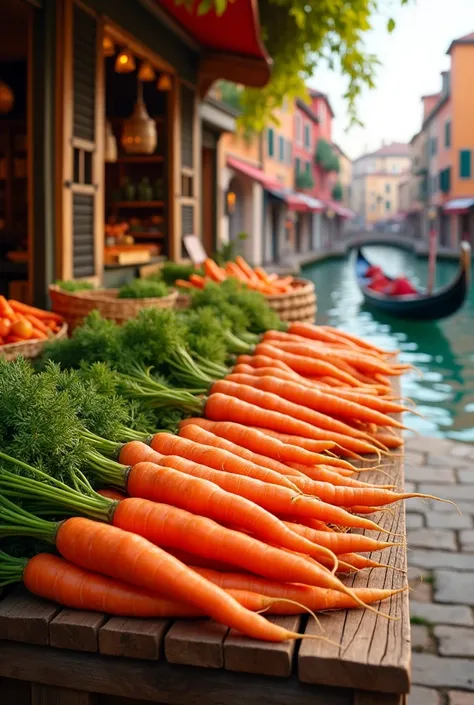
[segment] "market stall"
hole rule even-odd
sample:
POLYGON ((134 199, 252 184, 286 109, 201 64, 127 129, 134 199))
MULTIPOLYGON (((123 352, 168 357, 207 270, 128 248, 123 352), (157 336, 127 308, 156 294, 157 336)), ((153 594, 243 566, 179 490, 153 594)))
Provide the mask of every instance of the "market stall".
MULTIPOLYGON (((410 638, 408 596, 406 592, 394 596, 380 607, 396 621, 358 610, 320 615, 324 635, 339 644, 339 648, 318 640, 273 644, 251 640, 212 622, 197 620, 128 619, 66 609, 28 595, 20 588, 0 600, 0 673, 2 694, 20 705, 140 705, 151 702, 191 705, 197 701, 219 705, 226 703, 301 705, 401 705, 409 688, 410 638)), ((397 546, 384 556, 390 568, 363 572, 350 582, 357 586, 399 588, 405 584, 406 552, 403 546, 397 546)), ((311 617, 289 616, 270 618, 287 628, 313 635, 322 633, 311 617)), ((373 516, 383 528, 402 537, 405 533, 404 508, 399 505, 393 513, 373 516)), ((395 458, 387 469, 396 485, 403 486, 403 464, 395 458)), ((375 472, 368 480, 379 481, 375 472)))

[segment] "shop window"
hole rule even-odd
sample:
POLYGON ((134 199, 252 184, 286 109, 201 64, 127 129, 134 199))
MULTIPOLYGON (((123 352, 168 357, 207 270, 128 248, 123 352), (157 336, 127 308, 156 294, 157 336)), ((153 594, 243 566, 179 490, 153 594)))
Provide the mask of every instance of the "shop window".
POLYGON ((471 150, 461 150, 459 160, 459 170, 460 178, 465 179, 470 179, 472 171, 471 166, 471 150))

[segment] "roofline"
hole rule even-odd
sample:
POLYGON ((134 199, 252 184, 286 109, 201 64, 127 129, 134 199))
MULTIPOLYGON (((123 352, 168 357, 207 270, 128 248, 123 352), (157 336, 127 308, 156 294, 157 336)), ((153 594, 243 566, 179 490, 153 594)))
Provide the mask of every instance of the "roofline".
POLYGON ((426 94, 421 96, 421 100, 437 97, 441 94, 440 93, 438 90, 438 92, 429 94, 426 94))
POLYGON ((297 107, 301 109, 315 124, 319 124, 319 119, 318 117, 308 104, 303 101, 303 100, 298 98, 296 102, 297 107))
POLYGON ((410 156, 409 154, 401 153, 382 154, 381 155, 380 150, 384 148, 380 148, 380 149, 375 151, 364 154, 351 161, 354 163, 364 158, 373 156, 390 157, 396 157, 405 158, 410 156))
POLYGON ((450 97, 450 93, 443 95, 438 102, 424 120, 422 124, 422 130, 424 130, 445 104, 449 101, 450 97))
POLYGON ((340 154, 350 161, 349 157, 348 156, 340 147, 337 143, 333 142, 333 145, 340 154))
POLYGON ((218 110, 227 114, 235 118, 240 116, 242 111, 239 110, 233 107, 224 101, 214 98, 208 95, 202 102, 206 103, 211 105, 218 110))
POLYGON ((464 45, 464 46, 469 45, 474 45, 474 37, 470 39, 462 39, 464 38, 457 39, 452 41, 446 53, 448 55, 450 55, 454 47, 464 45))
POLYGON ((327 94, 324 93, 316 89, 308 88, 309 92, 311 96, 311 97, 316 98, 314 97, 319 97, 324 99, 328 107, 332 117, 333 119, 335 116, 335 114, 333 110, 327 94))

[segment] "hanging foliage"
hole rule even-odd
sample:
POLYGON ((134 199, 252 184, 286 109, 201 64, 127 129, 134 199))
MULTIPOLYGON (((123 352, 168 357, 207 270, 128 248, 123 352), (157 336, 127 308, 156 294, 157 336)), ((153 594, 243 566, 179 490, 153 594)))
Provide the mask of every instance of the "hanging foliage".
POLYGON ((314 181, 312 176, 309 171, 304 171, 296 175, 296 184, 297 188, 302 190, 311 189, 314 187, 314 181))
POLYGON ((329 142, 322 138, 320 138, 317 144, 315 156, 315 162, 327 172, 332 172, 339 173, 340 169, 340 164, 339 159, 333 150, 329 142))
MULTIPOLYGON (((308 98, 305 83, 323 62, 342 73, 347 79, 347 89, 344 96, 348 105, 349 124, 360 123, 357 117, 356 103, 364 87, 374 87, 377 58, 364 50, 363 37, 371 28, 371 19, 384 7, 384 0, 319 0, 312 2, 305 0, 258 0, 262 39, 273 61, 272 76, 269 83, 262 89, 245 89, 242 94, 242 126, 261 132, 271 119, 274 111, 282 106, 285 97, 291 100, 297 97, 308 98)), ((198 0, 198 13, 204 15, 213 8, 219 16, 224 13, 229 3, 236 0, 198 0)), ((392 32, 396 24, 390 17, 387 21, 387 31, 392 32)), ((194 5, 195 0, 175 0, 176 4, 194 5)), ((403 6, 410 0, 398 0, 403 6)))

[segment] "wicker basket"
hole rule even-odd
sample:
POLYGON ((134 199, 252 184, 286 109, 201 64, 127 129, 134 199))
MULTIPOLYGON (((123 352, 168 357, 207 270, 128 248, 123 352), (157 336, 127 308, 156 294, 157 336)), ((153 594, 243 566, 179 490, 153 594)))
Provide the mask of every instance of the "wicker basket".
MULTIPOLYGON (((27 358, 37 358, 41 353, 45 344, 47 341, 43 339, 38 339, 36 340, 7 344, 0 347, 0 356, 8 360, 13 360, 20 356, 27 358)), ((68 325, 64 323, 57 334, 51 337, 53 339, 59 340, 67 337, 68 325)))
POLYGON ((156 298, 143 298, 137 299, 117 298, 118 289, 100 290, 88 290, 71 293, 63 291, 55 285, 49 286, 49 292, 52 304, 52 310, 64 317, 71 331, 80 324, 89 313, 96 308, 104 318, 115 320, 119 324, 138 315, 139 311, 145 308, 174 308, 178 294, 174 290, 164 297, 156 298))
POLYGON ((303 279, 294 279, 291 292, 279 294, 267 295, 266 299, 269 305, 280 317, 284 321, 292 322, 296 321, 310 323, 314 323, 317 311, 317 301, 314 284, 313 282, 303 279))
POLYGON ((176 300, 175 304, 175 308, 178 309, 185 309, 189 307, 190 305, 191 300, 191 296, 189 294, 178 291, 176 300))

